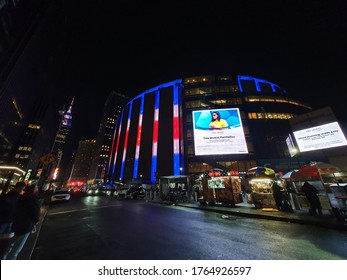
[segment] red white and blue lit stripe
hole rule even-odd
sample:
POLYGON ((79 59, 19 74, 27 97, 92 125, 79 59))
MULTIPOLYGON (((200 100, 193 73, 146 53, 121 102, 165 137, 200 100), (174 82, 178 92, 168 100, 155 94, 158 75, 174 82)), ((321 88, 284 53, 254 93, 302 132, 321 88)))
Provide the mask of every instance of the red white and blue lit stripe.
POLYGON ((155 98, 154 117, 153 128, 152 147, 152 157, 151 176, 151 181, 154 182, 155 180, 155 174, 157 171, 157 159, 158 139, 158 134, 159 114, 159 110, 160 92, 158 88, 155 93, 155 98))
POLYGON ((121 181, 124 175, 124 169, 126 156, 127 152, 127 148, 129 136, 129 131, 131 119, 132 109, 133 102, 130 102, 129 110, 128 115, 127 125, 125 137, 124 146, 122 161, 120 175, 120 179, 121 181))
POLYGON ((179 175, 181 166, 180 165, 180 129, 179 108, 178 87, 178 85, 174 85, 173 92, 173 154, 174 152, 173 159, 174 159, 173 166, 173 174, 175 175, 179 175))
POLYGON ((138 127, 137 132, 135 156, 134 161, 133 178, 138 178, 138 169, 139 159, 140 149, 142 130, 143 111, 144 107, 144 94, 142 94, 140 98, 141 98, 140 110, 139 114, 138 127))
POLYGON ((118 151, 120 139, 120 134, 122 126, 122 123, 124 111, 123 109, 119 123, 118 134, 117 138, 117 142, 116 146, 114 159, 112 171, 112 178, 115 171, 116 163, 117 159, 118 151))

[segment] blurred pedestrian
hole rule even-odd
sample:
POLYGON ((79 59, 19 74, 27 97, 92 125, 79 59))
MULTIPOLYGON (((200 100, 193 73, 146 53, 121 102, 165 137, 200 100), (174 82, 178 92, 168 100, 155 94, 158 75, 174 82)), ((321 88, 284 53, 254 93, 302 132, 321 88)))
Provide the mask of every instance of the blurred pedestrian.
POLYGON ((276 205, 277 209, 280 211, 282 211, 283 192, 283 188, 278 185, 276 181, 275 180, 272 186, 272 189, 273 195, 276 205))
POLYGON ((15 217, 13 224, 12 229, 15 235, 7 249, 2 259, 9 259, 13 260, 17 259, 18 255, 23 248, 30 234, 35 228, 40 216, 40 204, 39 200, 36 195, 37 191, 36 185, 30 185, 25 188, 24 194, 19 197, 15 217))
POLYGON ((3 255, 7 248, 10 242, 10 240, 13 236, 12 228, 15 217, 16 209, 20 194, 24 191, 25 186, 25 182, 17 182, 16 185, 11 187, 9 192, 0 195, 0 254, 3 259, 3 255))
POLYGON ((242 197, 245 198, 246 196, 246 187, 244 183, 241 183, 241 187, 242 197))
POLYGON ((312 214, 317 214, 317 210, 320 215, 322 215, 322 208, 319 197, 318 196, 318 191, 314 186, 310 184, 306 181, 303 185, 301 190, 305 195, 310 204, 310 208, 309 212, 312 214))
POLYGON ((151 191, 150 189, 151 193, 151 200, 153 200, 155 196, 155 185, 151 185, 151 191))
POLYGON ((17 182, 15 186, 12 186, 10 190, 6 194, 2 194, 0 197, 0 233, 7 233, 11 232, 12 224, 13 224, 16 206, 20 195, 24 190, 25 186, 25 182, 17 182))

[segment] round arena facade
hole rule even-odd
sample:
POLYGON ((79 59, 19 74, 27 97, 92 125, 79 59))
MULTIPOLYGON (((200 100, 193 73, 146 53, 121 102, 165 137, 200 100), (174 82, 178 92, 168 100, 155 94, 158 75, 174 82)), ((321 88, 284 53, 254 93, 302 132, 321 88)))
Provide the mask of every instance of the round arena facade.
POLYGON ((133 179, 139 179, 143 182, 154 183, 158 176, 199 175, 213 168, 219 168, 241 174, 252 167, 276 162, 277 164, 286 163, 290 158, 286 141, 291 131, 289 120, 296 116, 312 111, 309 105, 289 97, 285 90, 276 84, 265 80, 248 76, 218 75, 201 75, 176 80, 156 86, 138 95, 129 102, 123 109, 117 120, 111 151, 110 161, 107 176, 111 181, 125 181, 133 179), (217 127, 215 123, 223 123, 223 127, 217 127))

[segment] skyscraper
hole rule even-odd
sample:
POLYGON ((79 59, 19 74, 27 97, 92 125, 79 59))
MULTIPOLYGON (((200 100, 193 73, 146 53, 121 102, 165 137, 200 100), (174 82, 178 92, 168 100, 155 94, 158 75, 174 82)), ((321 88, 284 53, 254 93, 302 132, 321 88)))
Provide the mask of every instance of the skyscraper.
POLYGON ((122 109, 131 99, 131 98, 116 92, 111 92, 106 101, 104 107, 102 115, 98 133, 96 143, 96 147, 90 172, 89 180, 94 180, 101 183, 106 179, 105 176, 109 167, 109 163, 110 155, 112 147, 112 141, 114 133, 116 123, 119 115, 122 109))
POLYGON ((34 31, 41 22, 49 1, 37 0, 29 1, 18 0, 14 1, 0 1, 0 105, 0 163, 14 163, 13 156, 19 153, 19 161, 22 161, 22 156, 27 156, 18 151, 17 145, 21 143, 23 135, 30 135, 36 130, 26 126, 30 124, 33 113, 39 105, 35 104, 38 96, 47 94, 42 92, 43 84, 36 81, 40 67, 33 65, 29 66, 33 59, 37 64, 39 60, 36 56, 42 55, 41 51, 35 53, 34 47, 40 45, 38 37, 33 37, 34 31), (28 68, 36 70, 28 72, 28 68))
POLYGON ((70 185, 73 181, 82 181, 85 183, 87 183, 89 177, 90 171, 90 169, 96 144, 96 140, 92 139, 93 140, 80 140, 79 143, 74 162, 70 176, 69 181, 70 185))
POLYGON ((58 174, 60 169, 60 164, 62 159, 63 153, 63 149, 64 145, 66 142, 66 138, 69 132, 72 122, 72 109, 75 97, 73 97, 73 98, 70 105, 67 110, 64 109, 59 111, 60 119, 59 126, 54 142, 51 153, 55 156, 55 161, 51 169, 50 174, 50 180, 55 180, 58 178, 58 174))

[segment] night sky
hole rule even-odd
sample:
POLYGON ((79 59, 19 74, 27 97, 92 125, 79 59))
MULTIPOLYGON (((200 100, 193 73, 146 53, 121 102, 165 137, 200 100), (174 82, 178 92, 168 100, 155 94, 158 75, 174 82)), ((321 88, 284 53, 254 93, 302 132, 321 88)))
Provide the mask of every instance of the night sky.
POLYGON ((66 96, 76 95, 71 136, 76 141, 82 138, 95 138, 99 124, 102 108, 107 97, 113 90, 130 96, 134 96, 161 83, 188 76, 203 74, 227 74, 252 76, 270 81, 286 89, 288 96, 308 103, 317 109, 330 105, 341 122, 346 120, 343 98, 347 92, 347 1, 313 1, 309 0, 227 1, 107 1, 75 0, 62 2, 64 6, 57 5, 59 31, 57 35, 60 39, 64 74, 62 80, 66 96))

